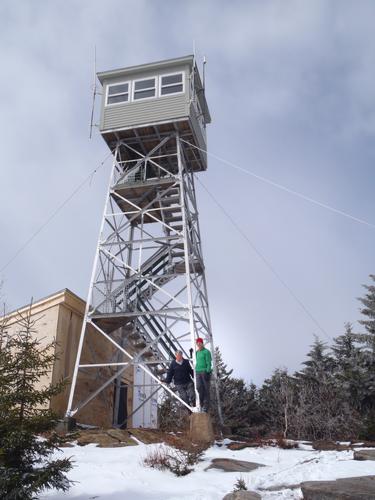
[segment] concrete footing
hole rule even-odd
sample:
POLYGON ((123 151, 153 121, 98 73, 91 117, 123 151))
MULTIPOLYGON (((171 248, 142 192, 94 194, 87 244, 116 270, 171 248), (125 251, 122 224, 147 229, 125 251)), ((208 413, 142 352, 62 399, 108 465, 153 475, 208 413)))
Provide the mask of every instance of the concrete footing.
POLYGON ((65 417, 64 419, 59 421, 56 427, 56 431, 60 433, 64 434, 71 431, 75 429, 76 425, 76 420, 72 417, 65 417))
POLYGON ((197 443, 208 444, 214 442, 215 437, 211 420, 210 415, 206 413, 192 413, 190 416, 190 430, 189 434, 191 441, 197 443))

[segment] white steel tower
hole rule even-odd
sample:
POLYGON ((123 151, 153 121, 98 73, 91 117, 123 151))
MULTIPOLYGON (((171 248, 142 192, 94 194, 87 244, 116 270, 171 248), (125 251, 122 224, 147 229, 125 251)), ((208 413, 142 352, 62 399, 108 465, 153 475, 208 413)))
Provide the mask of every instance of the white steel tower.
POLYGON ((195 174, 207 169, 205 128, 210 119, 203 86, 192 55, 176 59, 111 71, 97 73, 103 88, 100 125, 100 132, 113 154, 113 162, 77 356, 72 382, 67 415, 74 416, 104 391, 108 394, 107 404, 115 425, 123 426, 138 414, 137 426, 155 426, 154 412, 157 394, 161 388, 180 398, 162 382, 166 370, 176 351, 182 350, 186 358, 195 359, 195 338, 202 337, 214 353, 194 178, 195 174), (132 407, 123 408, 131 392, 123 393, 124 386, 132 391, 132 407), (139 412, 147 405, 152 405, 148 416, 139 412), (93 342, 99 338, 102 346, 99 350, 93 342), (125 383, 125 373, 132 373, 127 378, 133 384, 125 383))

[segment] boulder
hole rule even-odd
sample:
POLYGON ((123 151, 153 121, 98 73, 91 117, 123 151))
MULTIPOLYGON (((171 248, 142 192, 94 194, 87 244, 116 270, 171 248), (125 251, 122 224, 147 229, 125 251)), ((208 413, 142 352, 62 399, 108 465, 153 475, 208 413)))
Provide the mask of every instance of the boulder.
POLYGON ((258 493, 246 490, 240 490, 242 491, 231 492, 233 493, 229 493, 222 499, 225 500, 261 500, 261 496, 258 493))
POLYGON ((375 450, 357 450, 359 451, 354 451, 354 460, 370 460, 375 461, 375 450))
POLYGON ((223 458, 212 459, 211 464, 204 470, 215 469, 219 469, 225 472, 250 472, 265 465, 261 464, 239 460, 223 458))
POLYGON ((351 447, 350 446, 341 444, 333 441, 327 440, 317 440, 312 443, 312 446, 314 450, 321 451, 346 451, 351 449, 351 447))
POLYGON ((359 477, 338 479, 334 481, 314 481, 302 482, 301 487, 304 500, 375 500, 375 476, 365 476, 359 477))
POLYGON ((352 445, 353 448, 364 448, 362 447, 371 448, 375 448, 375 441, 362 441, 360 442, 354 442, 352 445))
POLYGON ((162 433, 158 430, 142 428, 131 428, 127 430, 130 434, 140 441, 145 444, 154 444, 163 442, 163 437, 162 433))
POLYGON ((233 442, 228 444, 227 447, 229 449, 235 451, 240 450, 251 447, 257 447, 262 446, 262 443, 258 441, 259 442, 233 442))
POLYGON ((104 448, 115 447, 121 447, 137 445, 136 441, 132 439, 127 431, 118 429, 111 429, 107 430, 92 430, 80 431, 77 440, 77 445, 84 446, 92 443, 104 448))

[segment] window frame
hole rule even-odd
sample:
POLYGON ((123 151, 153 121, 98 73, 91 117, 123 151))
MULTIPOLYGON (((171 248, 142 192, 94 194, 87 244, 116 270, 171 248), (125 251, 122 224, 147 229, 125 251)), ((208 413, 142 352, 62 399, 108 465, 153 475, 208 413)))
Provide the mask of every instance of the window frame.
POLYGON ((162 74, 159 75, 158 95, 163 98, 166 97, 173 96, 185 93, 185 71, 177 71, 177 72, 162 74), (179 83, 168 84, 162 85, 162 78, 165 77, 170 76, 179 75, 181 74, 182 76, 182 91, 165 94, 162 94, 162 87, 169 87, 177 85, 181 85, 179 83))
POLYGON ((115 83, 108 83, 106 86, 105 107, 109 107, 129 104, 153 99, 162 98, 184 94, 186 90, 186 79, 185 70, 170 73, 151 75, 147 77, 120 81, 115 83), (176 75, 182 75, 182 79, 181 83, 166 84, 162 85, 162 81, 163 77, 173 76, 176 75), (149 87, 144 89, 138 90, 135 89, 135 83, 146 80, 152 80, 156 81, 154 87, 149 87), (128 92, 120 92, 115 94, 109 95, 109 91, 110 87, 127 84, 128 84, 128 92), (166 94, 162 94, 162 88, 167 88, 176 85, 182 85, 182 90, 180 91, 166 94), (153 89, 156 91, 154 96, 135 98, 135 93, 147 90, 151 90, 153 89), (111 103, 108 102, 108 98, 128 94, 128 100, 119 102, 111 103))
POLYGON ((132 80, 132 89, 131 100, 132 102, 136 102, 153 99, 158 98, 158 75, 152 75, 154 76, 145 77, 132 80), (154 79, 155 83, 154 87, 148 87, 144 89, 135 90, 135 84, 138 82, 146 80, 151 80, 154 79), (140 92, 148 90, 152 90, 150 89, 155 89, 155 95, 153 96, 143 97, 135 99, 135 94, 136 92, 140 92))
POLYGON ((126 80, 128 81, 124 81, 108 84, 107 83, 106 90, 105 106, 115 106, 127 104, 132 101, 131 100, 131 89, 132 85, 131 84, 131 80, 126 80), (123 84, 128 84, 128 92, 122 92, 115 94, 109 95, 109 88, 114 86, 121 85, 125 85, 123 84), (128 100, 114 103, 109 103, 108 100, 109 97, 114 97, 120 95, 124 95, 127 94, 128 96, 128 100))

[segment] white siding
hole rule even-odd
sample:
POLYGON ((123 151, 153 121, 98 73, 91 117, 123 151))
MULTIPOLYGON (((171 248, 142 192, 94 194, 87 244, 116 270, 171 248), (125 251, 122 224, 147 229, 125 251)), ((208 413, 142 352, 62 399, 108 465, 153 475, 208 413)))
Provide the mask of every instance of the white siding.
POLYGON ((150 124, 165 121, 171 121, 189 116, 190 86, 190 69, 189 65, 183 65, 179 64, 176 66, 169 67, 160 71, 151 70, 132 73, 105 80, 103 86, 103 92, 101 110, 100 130, 104 132, 110 130, 135 127, 144 124, 150 124), (129 81, 164 76, 162 75, 178 72, 184 72, 184 93, 118 104, 106 106, 105 103, 108 85, 129 81))
POLYGON ((108 106, 104 108, 103 120, 101 128, 102 131, 125 128, 135 126, 163 121, 170 121, 188 116, 188 104, 186 94, 179 94, 174 96, 163 97, 113 106, 108 106))

